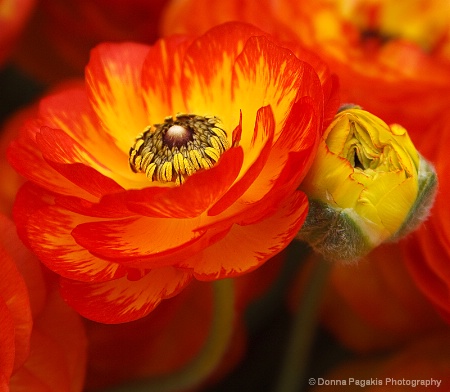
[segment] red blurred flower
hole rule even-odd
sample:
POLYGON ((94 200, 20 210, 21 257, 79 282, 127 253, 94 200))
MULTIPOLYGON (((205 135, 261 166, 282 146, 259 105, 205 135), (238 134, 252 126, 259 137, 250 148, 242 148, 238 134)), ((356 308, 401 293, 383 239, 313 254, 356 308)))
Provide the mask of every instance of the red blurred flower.
POLYGON ((33 391, 42 390, 58 392, 65 391, 82 391, 86 361, 86 339, 81 321, 78 315, 63 302, 56 290, 51 288, 45 280, 39 263, 22 245, 16 235, 14 224, 0 214, 0 229, 2 233, 0 240, 0 259, 2 266, 2 278, 0 282, 0 324, 1 328, 0 341, 0 391, 33 391))
POLYGON ((137 44, 103 44, 96 48, 86 69, 86 85, 76 86, 42 100, 37 118, 28 124, 17 141, 13 142, 8 153, 11 164, 30 181, 20 190, 15 207, 15 218, 22 238, 49 268, 61 275, 61 290, 67 302, 88 318, 110 323, 134 320, 148 314, 161 300, 175 295, 187 285, 192 277, 207 281, 238 276, 257 268, 287 245, 297 232, 306 215, 307 201, 304 194, 296 190, 314 157, 324 118, 329 119, 337 108, 332 78, 322 73, 322 84, 312 67, 257 29, 245 24, 231 23, 214 28, 200 38, 174 37, 161 40, 153 47, 137 44))
POLYGON ((351 1, 331 0, 298 1, 284 0, 256 2, 247 2, 243 8, 241 1, 228 1, 225 6, 221 0, 178 0, 168 4, 162 23, 163 34, 178 32, 188 33, 204 31, 218 21, 236 20, 248 21, 270 32, 280 31, 279 24, 284 24, 284 29, 291 29, 299 43, 319 55, 340 78, 343 102, 355 103, 389 123, 400 123, 414 136, 422 131, 437 115, 450 106, 450 8, 448 0, 376 0, 372 1, 362 0, 351 1), (208 12, 196 12, 195 24, 185 16, 202 7, 208 12), (253 7, 260 8, 254 12, 253 7))
POLYGON ((13 51, 16 43, 35 6, 36 0, 4 0, 0 2, 0 64, 2 64, 6 61, 13 51))
POLYGON ((5 122, 0 131, 0 213, 11 217, 14 200, 18 190, 25 181, 23 177, 18 174, 11 166, 7 160, 6 153, 8 146, 19 134, 19 130, 22 125, 28 118, 33 117, 37 114, 37 107, 34 105, 19 111, 9 118, 5 122))
POLYGON ((412 136, 423 131, 432 120, 450 105, 450 38, 448 21, 450 17, 450 8, 447 0, 406 0, 394 1, 378 0, 374 1, 358 0, 351 3, 335 0, 318 0, 310 2, 293 2, 282 0, 275 3, 275 15, 296 30, 299 40, 322 57, 339 77, 342 90, 343 101, 356 103, 389 123, 399 123, 408 129, 412 136))
POLYGON ((450 323, 450 212, 448 205, 448 196, 450 192, 450 183, 447 178, 450 170, 450 159, 447 146, 450 142, 450 116, 446 114, 435 122, 434 126, 427 134, 422 136, 420 142, 424 155, 429 157, 434 164, 440 181, 437 197, 429 218, 421 228, 401 243, 403 253, 412 276, 418 286, 434 305, 447 322, 450 323))
MULTIPOLYGON (((431 305, 417 287, 409 275, 400 251, 400 247, 396 244, 386 244, 377 248, 356 265, 345 265, 338 263, 333 263, 329 279, 321 306, 320 317, 321 322, 337 339, 341 344, 355 352, 362 354, 377 352, 402 346, 424 335, 443 330, 447 328, 431 305)), ((300 280, 296 287, 296 292, 293 296, 294 302, 298 301, 304 286, 303 281, 308 272, 306 269, 299 278, 300 280)))
POLYGON ((135 41, 149 44, 154 43, 158 37, 157 33, 160 15, 167 0, 41 0, 20 44, 16 59, 18 64, 31 75, 46 82, 54 82, 66 77, 82 76, 84 67, 88 60, 90 50, 99 43, 107 41, 135 41))

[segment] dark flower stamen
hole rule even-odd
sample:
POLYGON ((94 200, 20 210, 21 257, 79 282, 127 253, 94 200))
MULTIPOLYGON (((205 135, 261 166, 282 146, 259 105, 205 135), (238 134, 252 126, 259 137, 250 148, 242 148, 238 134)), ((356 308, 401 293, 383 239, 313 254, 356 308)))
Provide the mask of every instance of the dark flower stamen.
POLYGON ((135 143, 130 149, 129 158, 130 168, 136 173, 145 173, 150 181, 169 182, 174 182, 179 185, 185 181, 188 176, 199 170, 212 168, 226 149, 230 148, 226 132, 217 125, 221 122, 217 117, 209 116, 200 116, 193 114, 177 114, 174 119, 172 116, 166 117, 163 124, 157 124, 147 127, 145 131, 137 136, 135 143))

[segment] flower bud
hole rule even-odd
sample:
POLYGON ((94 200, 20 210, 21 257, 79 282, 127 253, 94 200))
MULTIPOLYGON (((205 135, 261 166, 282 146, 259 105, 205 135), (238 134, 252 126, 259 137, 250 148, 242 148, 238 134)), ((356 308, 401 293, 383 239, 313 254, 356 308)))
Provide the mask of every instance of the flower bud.
POLYGON ((307 194, 310 204, 310 208, 307 219, 300 232, 298 238, 306 241, 317 251, 323 254, 326 259, 348 262, 355 261, 383 242, 389 240, 396 240, 416 228, 427 216, 433 202, 437 184, 437 178, 433 166, 418 153, 404 128, 397 124, 389 126, 376 116, 357 107, 351 106, 340 111, 325 132, 312 166, 301 186, 302 190, 307 194))

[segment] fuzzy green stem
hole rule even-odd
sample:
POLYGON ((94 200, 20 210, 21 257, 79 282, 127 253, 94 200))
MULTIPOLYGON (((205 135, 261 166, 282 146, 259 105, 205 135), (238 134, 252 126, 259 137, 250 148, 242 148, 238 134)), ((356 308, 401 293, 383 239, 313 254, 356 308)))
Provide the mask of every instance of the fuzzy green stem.
POLYGON ((305 382, 305 379, 308 368, 308 360, 310 352, 314 339, 320 301, 332 264, 321 257, 315 264, 296 313, 288 341, 288 345, 284 359, 279 380, 274 391, 279 392, 298 392, 305 382))
POLYGON ((192 361, 183 368, 177 372, 170 373, 165 376, 140 381, 138 384, 129 384, 110 390, 110 392, 124 392, 128 391, 139 392, 170 392, 190 389, 202 383, 206 378, 212 374, 219 364, 229 346, 233 330, 234 314, 234 285, 232 279, 225 279, 213 282, 214 294, 213 317, 208 337, 202 349, 192 361))

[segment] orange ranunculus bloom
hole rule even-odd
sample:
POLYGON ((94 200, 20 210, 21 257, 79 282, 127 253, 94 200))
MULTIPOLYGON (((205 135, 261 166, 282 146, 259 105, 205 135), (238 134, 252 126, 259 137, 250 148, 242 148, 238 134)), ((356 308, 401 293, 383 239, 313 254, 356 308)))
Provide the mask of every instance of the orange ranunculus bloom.
POLYGON ((450 8, 447 0, 404 0, 396 1, 378 0, 374 1, 358 0, 351 3, 340 0, 317 0, 310 2, 294 2, 282 0, 276 2, 275 11, 276 16, 294 28, 300 41, 321 56, 339 77, 342 90, 342 101, 357 103, 367 110, 382 118, 388 123, 398 123, 407 128, 414 140, 414 135, 423 131, 430 122, 441 112, 450 105, 450 31, 449 26, 450 8))
POLYGON ((35 6, 36 0, 4 0, 0 2, 0 64, 3 64, 9 57, 14 50, 14 46, 19 38, 35 6))
POLYGON ((121 0, 40 0, 35 13, 29 24, 19 45, 15 58, 16 62, 21 68, 34 77, 45 82, 55 82, 67 77, 78 77, 83 75, 84 67, 89 58, 89 53, 92 48, 102 42, 111 41, 134 41, 152 44, 158 37, 157 31, 161 12, 167 0, 129 0, 125 2, 121 0))
POLYGON ((89 357, 86 386, 86 390, 96 390, 122 383, 144 379, 148 390, 154 390, 167 377, 177 384, 176 390, 185 390, 189 387, 214 383, 228 372, 242 359, 246 346, 246 328, 244 322, 244 315, 248 305, 263 295, 279 275, 281 264, 285 259, 283 251, 253 273, 230 280, 229 290, 220 299, 214 292, 213 284, 209 282, 194 282, 181 293, 175 297, 165 301, 146 317, 127 323, 110 325, 87 321, 87 334, 89 342, 89 357), (221 347, 219 355, 215 357, 208 354, 208 371, 204 370, 205 366, 200 367, 192 366, 200 357, 204 357, 213 341, 215 348, 221 347), (217 318, 217 309, 229 308, 230 314, 217 318), (190 382, 184 381, 179 376, 189 369, 191 373, 190 382), (232 332, 228 334, 220 330, 221 328, 232 332))
POLYGON ((448 196, 450 192, 450 184, 448 180, 448 174, 450 170, 450 158, 448 152, 448 146, 450 142, 450 117, 447 113, 439 120, 429 132, 421 138, 420 143, 424 155, 429 157, 434 164, 440 181, 435 203, 428 219, 421 227, 404 241, 400 243, 410 272, 417 285, 433 304, 448 323, 450 323, 450 298, 449 294, 450 286, 450 210, 448 206, 448 196))
POLYGON ((6 216, 0 215, 0 258, 3 275, 0 284, 0 391, 33 391, 72 392, 81 391, 83 386, 86 362, 86 338, 80 317, 63 302, 56 289, 45 279, 40 265, 37 260, 23 245, 17 237, 13 223, 6 216))
POLYGON ((326 374, 321 376, 322 380, 317 380, 319 385, 311 390, 314 392, 326 392, 330 390, 334 392, 354 392, 362 390, 372 392, 397 392, 418 391, 425 392, 431 390, 450 390, 450 336, 448 332, 435 335, 427 336, 415 341, 400 349, 381 356, 365 358, 357 358, 341 365, 326 374), (346 385, 330 385, 331 380, 346 381, 346 385))
POLYGON ((299 230, 307 212, 307 201, 304 194, 296 190, 314 157, 324 118, 330 118, 336 109, 333 79, 322 73, 320 80, 313 68, 261 31, 247 24, 229 23, 215 28, 195 39, 177 36, 160 40, 153 46, 131 43, 101 45, 94 50, 86 70, 86 84, 67 89, 42 100, 37 118, 29 122, 7 153, 14 168, 29 179, 17 196, 14 215, 21 237, 46 265, 61 276, 61 289, 65 300, 86 317, 108 323, 129 321, 145 316, 163 299, 174 296, 194 278, 207 281, 238 276, 257 268, 287 245, 299 230))
POLYGON ((285 0, 262 2, 258 12, 245 12, 253 6, 258 7, 260 2, 247 2, 243 8, 240 1, 230 1, 224 6, 221 0, 178 0, 168 4, 162 24, 162 33, 201 31, 211 26, 217 19, 249 21, 270 31, 280 23, 291 29, 299 42, 319 55, 340 78, 342 102, 356 103, 389 123, 399 123, 408 129, 414 139, 438 114, 450 106, 450 3, 446 0, 401 0, 397 1, 383 0, 358 0, 354 1, 330 0, 297 1, 285 0), (206 2, 208 12, 196 13, 195 28, 185 15, 206 2))

